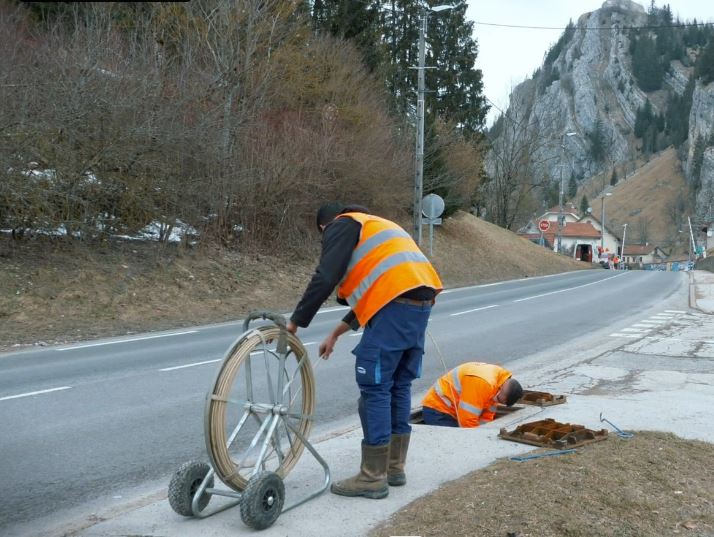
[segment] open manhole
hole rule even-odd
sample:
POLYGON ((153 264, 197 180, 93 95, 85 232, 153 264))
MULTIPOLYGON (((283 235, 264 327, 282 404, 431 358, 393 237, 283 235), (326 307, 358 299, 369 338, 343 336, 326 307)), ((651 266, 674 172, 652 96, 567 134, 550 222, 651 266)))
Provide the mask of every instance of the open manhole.
POLYGON ((579 447, 591 443, 606 440, 608 436, 607 430, 603 429, 596 431, 588 429, 581 425, 575 424, 561 423, 550 418, 520 425, 510 433, 503 427, 498 436, 504 439, 542 447, 562 449, 579 447))
POLYGON ((517 403, 529 405, 536 405, 542 407, 565 403, 567 399, 564 395, 556 395, 546 392, 541 391, 524 390, 523 395, 518 401, 517 403))
MULTIPOLYGON (((523 406, 517 406, 515 405, 510 407, 503 405, 497 405, 495 421, 496 420, 503 417, 508 416, 515 412, 524 408, 523 406)), ((413 425, 424 425, 423 417, 422 412, 422 406, 412 410, 409 421, 413 425)))

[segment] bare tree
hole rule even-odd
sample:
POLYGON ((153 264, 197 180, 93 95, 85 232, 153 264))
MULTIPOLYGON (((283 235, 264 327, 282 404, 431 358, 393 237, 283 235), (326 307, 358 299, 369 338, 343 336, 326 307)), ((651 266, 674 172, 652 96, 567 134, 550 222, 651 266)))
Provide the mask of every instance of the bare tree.
POLYGON ((543 119, 533 112, 526 103, 512 103, 508 113, 500 118, 490 143, 486 166, 489 181, 485 185, 488 213, 492 222, 511 230, 518 221, 528 217, 533 206, 538 204, 533 197, 538 189, 544 189, 550 181, 542 172, 545 164, 554 158, 553 154, 560 155, 560 148, 553 152, 553 142, 540 134, 549 127, 543 124, 543 119))
POLYGON ((634 236, 639 244, 647 244, 650 239, 650 232, 651 218, 644 216, 640 216, 637 221, 634 227, 634 236))

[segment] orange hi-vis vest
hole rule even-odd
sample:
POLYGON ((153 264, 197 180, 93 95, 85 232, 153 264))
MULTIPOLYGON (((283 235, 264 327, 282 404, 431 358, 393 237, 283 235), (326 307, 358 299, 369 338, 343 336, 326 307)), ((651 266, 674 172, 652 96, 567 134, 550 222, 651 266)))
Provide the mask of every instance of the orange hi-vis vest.
POLYGON ((438 294, 443 288, 440 278, 431 264, 408 233, 391 221, 364 213, 351 212, 341 214, 337 218, 348 217, 360 223, 362 227, 359 240, 353 252, 346 272, 337 290, 338 297, 348 302, 361 326, 365 326, 372 316, 388 303, 403 293, 421 286, 432 287, 438 294))
POLYGON ((458 421, 460 427, 477 427, 480 421, 492 421, 495 417, 497 403, 495 397, 501 387, 511 375, 509 371, 497 365, 478 362, 467 362, 455 368, 438 379, 427 393, 422 403, 425 406, 451 416, 458 421))

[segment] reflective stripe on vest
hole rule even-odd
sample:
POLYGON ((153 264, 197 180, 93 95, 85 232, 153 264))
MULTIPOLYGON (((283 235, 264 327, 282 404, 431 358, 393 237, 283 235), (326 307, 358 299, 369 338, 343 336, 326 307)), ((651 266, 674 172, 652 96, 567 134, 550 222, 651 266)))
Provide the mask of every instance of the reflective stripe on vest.
POLYGON ((492 398, 498 390, 511 375, 509 371, 499 366, 495 365, 477 362, 468 362, 456 367, 446 374, 437 379, 423 400, 423 404, 441 412, 446 413, 457 419, 457 410, 463 410, 482 419, 493 419, 492 415, 496 412, 497 406, 492 398), (465 398, 473 402, 463 402, 462 397, 462 380, 464 376, 475 376, 481 378, 492 387, 493 395, 489 394, 488 408, 481 408, 475 404, 473 394, 470 394, 465 398))
POLYGON ((482 409, 470 404, 460 400, 459 407, 479 417, 482 413, 482 409))
POLYGON ((437 394, 442 401, 447 407, 451 408, 452 406, 451 402, 444 394, 438 381, 433 386, 437 394))
POLYGON ((423 286, 432 287, 437 293, 444 288, 435 270, 408 233, 391 221, 364 213, 345 213, 337 217, 350 217, 362 225, 359 241, 353 252, 345 274, 338 288, 338 297, 346 300, 354 312, 360 324, 364 326, 375 313, 395 298, 407 291, 423 286))

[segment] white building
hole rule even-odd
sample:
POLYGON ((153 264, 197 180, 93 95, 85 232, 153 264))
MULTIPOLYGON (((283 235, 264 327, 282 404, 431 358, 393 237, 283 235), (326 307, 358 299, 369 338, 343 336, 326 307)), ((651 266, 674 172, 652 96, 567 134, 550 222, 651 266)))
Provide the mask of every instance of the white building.
MULTIPOLYGON (((603 252, 612 255, 619 253, 621 244, 620 239, 605 226, 604 231, 600 220, 595 217, 591 214, 586 214, 578 220, 578 222, 591 224, 601 235, 601 239, 597 245, 603 247, 603 252)), ((594 251, 598 251, 597 246, 594 251)))

